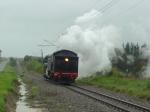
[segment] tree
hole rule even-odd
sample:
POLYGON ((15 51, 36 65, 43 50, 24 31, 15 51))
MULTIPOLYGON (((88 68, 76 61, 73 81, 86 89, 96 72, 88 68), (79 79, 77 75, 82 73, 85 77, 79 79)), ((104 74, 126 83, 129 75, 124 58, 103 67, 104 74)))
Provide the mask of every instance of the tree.
POLYGON ((124 52, 119 51, 119 49, 115 50, 116 52, 116 58, 115 56, 113 60, 114 60, 116 61, 112 61, 112 64, 116 67, 120 69, 122 71, 126 73, 131 73, 135 75, 133 76, 140 77, 141 73, 144 69, 143 68, 147 65, 148 61, 148 59, 144 58, 143 57, 143 48, 146 48, 146 44, 145 44, 141 46, 140 47, 138 43, 135 43, 137 44, 127 42, 125 45, 123 42, 123 50, 124 52))

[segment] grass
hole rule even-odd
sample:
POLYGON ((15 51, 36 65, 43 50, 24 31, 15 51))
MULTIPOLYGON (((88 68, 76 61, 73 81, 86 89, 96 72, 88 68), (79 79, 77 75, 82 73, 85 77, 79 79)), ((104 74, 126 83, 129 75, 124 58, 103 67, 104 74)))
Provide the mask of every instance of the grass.
POLYGON ((78 83, 86 84, 90 85, 94 85, 96 86, 105 88, 116 92, 127 93, 129 95, 137 97, 143 99, 150 101, 150 80, 148 79, 138 79, 130 77, 126 77, 124 76, 120 73, 116 71, 115 71, 110 75, 96 75, 84 78, 77 80, 78 83))
POLYGON ((9 92, 14 90, 14 86, 13 82, 16 80, 17 80, 16 72, 15 71, 11 66, 7 65, 4 70, 5 71, 0 72, 0 112, 5 112, 5 110, 6 98, 9 92))
POLYGON ((28 61, 25 61, 25 65, 28 70, 33 71, 40 73, 44 72, 43 71, 43 67, 41 63, 35 59, 32 59, 28 61))
POLYGON ((29 97, 30 99, 34 98, 37 94, 38 90, 38 87, 37 86, 33 86, 32 85, 31 90, 29 97))

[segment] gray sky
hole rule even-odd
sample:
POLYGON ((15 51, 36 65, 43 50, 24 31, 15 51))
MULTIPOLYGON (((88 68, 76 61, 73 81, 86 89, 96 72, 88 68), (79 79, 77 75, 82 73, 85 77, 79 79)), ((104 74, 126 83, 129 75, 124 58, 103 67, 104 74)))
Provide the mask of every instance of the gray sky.
MULTIPOLYGON (((72 25, 77 17, 82 15, 86 12, 90 11, 91 9, 95 9, 99 10, 100 9, 107 4, 111 0, 4 0, 0 0, 0 48, 3 52, 3 56, 16 56, 21 57, 27 54, 30 55, 40 55, 40 47, 36 46, 39 44, 44 44, 44 39, 51 41, 56 41, 61 34, 66 31, 66 29, 72 25)), ((150 0, 119 0, 120 1, 113 4, 117 4, 107 10, 103 14, 103 21, 101 21, 102 25, 112 24, 117 26, 120 30, 124 41, 130 40, 131 41, 146 42, 150 41, 149 37, 150 33, 150 13, 149 15, 150 7, 150 0)), ((47 47, 43 48, 45 54, 53 52, 53 47, 45 48, 47 47)))

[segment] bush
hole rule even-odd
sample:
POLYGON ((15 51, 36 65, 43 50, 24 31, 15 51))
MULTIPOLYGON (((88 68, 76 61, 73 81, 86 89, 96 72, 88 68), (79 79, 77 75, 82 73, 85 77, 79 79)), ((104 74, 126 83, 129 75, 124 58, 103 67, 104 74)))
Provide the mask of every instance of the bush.
POLYGON ((10 58, 10 62, 9 62, 11 66, 16 66, 16 59, 14 58, 10 58))
POLYGON ((24 62, 27 69, 31 71, 36 71, 34 72, 42 73, 43 71, 43 66, 41 62, 40 63, 39 59, 33 58, 29 57, 31 58, 27 57, 25 59, 24 57, 24 62))

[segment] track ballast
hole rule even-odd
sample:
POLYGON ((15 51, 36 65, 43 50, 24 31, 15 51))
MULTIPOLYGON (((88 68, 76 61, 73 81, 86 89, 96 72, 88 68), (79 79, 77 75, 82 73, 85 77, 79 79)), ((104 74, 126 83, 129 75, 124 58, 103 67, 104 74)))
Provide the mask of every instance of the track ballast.
POLYGON ((118 111, 127 112, 150 112, 150 108, 149 108, 136 104, 120 99, 113 97, 112 96, 101 93, 87 89, 76 85, 71 84, 73 85, 67 86, 65 87, 75 92, 88 97, 97 101, 116 110, 118 111))

